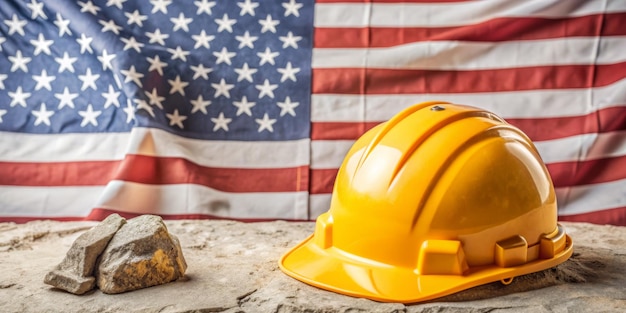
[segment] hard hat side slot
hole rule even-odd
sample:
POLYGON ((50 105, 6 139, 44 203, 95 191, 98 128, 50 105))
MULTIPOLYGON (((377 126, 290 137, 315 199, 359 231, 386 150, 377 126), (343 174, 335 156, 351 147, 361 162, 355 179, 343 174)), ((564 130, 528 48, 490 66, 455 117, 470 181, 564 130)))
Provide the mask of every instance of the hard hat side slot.
POLYGON ((560 224, 557 224, 557 227, 554 232, 545 235, 541 237, 540 242, 540 248, 539 257, 543 259, 550 259, 565 249, 566 243, 566 239, 565 232, 563 228, 560 224))
POLYGON ((421 247, 418 259, 417 270, 421 275, 461 275, 469 269, 469 267, 465 259, 465 254, 460 241, 452 240, 425 240, 421 247))
POLYGON ((504 240, 502 240, 497 242, 495 246, 495 262, 498 266, 503 267, 509 267, 521 265, 527 263, 527 254, 528 244, 525 238, 521 236, 517 235, 504 240))

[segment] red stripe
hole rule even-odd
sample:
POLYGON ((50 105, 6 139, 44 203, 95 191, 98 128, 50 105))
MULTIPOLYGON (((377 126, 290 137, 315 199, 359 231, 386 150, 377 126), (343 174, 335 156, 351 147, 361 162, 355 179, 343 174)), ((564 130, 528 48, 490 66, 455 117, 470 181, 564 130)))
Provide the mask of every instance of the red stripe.
POLYGON ((580 161, 563 162, 546 164, 547 168, 550 173, 555 187, 564 187, 584 185, 594 184, 608 182, 624 179, 626 178, 626 156, 618 156, 620 157, 605 158, 601 159, 580 161))
MULTIPOLYGON (((608 158, 593 160, 552 163, 546 165, 553 181, 554 188, 594 184, 626 179, 626 156, 619 156, 621 157, 608 158)), ((311 172, 311 194, 327 194, 332 192, 335 179, 338 169, 313 169, 311 172)))
POLYGON ((607 13, 565 18, 513 17, 496 18, 476 24, 471 25, 448 27, 404 27, 400 28, 392 27, 334 28, 319 27, 314 30, 314 48, 351 48, 388 47, 421 41, 469 41, 492 42, 523 40, 535 40, 556 38, 590 36, 588 37, 626 35, 626 27, 623 27, 623 22, 626 18, 626 13, 607 13))
POLYGON ((586 115, 578 116, 542 118, 522 119, 517 119, 511 118, 506 120, 522 130, 534 141, 542 141, 555 139, 584 134, 599 133, 603 133, 626 130, 626 106, 618 106, 602 109, 586 115))
POLYGON ((327 194, 332 193, 334 184, 336 177, 338 169, 315 169, 311 171, 311 181, 310 194, 327 194))
MULTIPOLYGON (((520 118, 507 118, 506 120, 513 125, 519 128, 524 132, 534 141, 542 141, 556 139, 583 134, 598 133, 605 133, 626 130, 626 105, 603 109, 586 115, 578 116, 524 119, 520 118)), ((316 122, 311 124, 311 136, 312 140, 355 140, 360 137, 363 133, 383 121, 375 121, 373 122, 316 122)))
POLYGON ((316 94, 406 94, 429 93, 466 93, 556 89, 586 88, 606 86, 626 77, 626 62, 612 64, 590 65, 563 65, 481 70, 425 70, 357 68, 321 68, 313 69, 312 92, 316 94))
POLYGON ((368 130, 380 123, 381 122, 353 122, 355 123, 347 122, 316 122, 311 124, 311 140, 355 140, 368 130))
POLYGON ((626 226, 626 207, 619 207, 621 208, 616 208, 592 212, 580 214, 563 216, 559 216, 559 220, 563 221, 574 222, 583 222, 603 225, 604 224, 609 224, 622 226, 626 226))
POLYGON ((0 162, 0 185, 27 186, 76 186, 105 185, 111 180, 120 180, 148 184, 197 184, 228 192, 279 192, 302 191, 308 190, 308 166, 274 169, 260 169, 214 168, 201 166, 182 158, 169 158, 135 155, 129 155, 122 161, 98 162, 37 163, 0 162))
POLYGON ((106 185, 112 177, 119 165, 119 161, 91 161, 87 162, 60 162, 38 163, 14 162, 0 162, 0 185, 27 186, 99 186, 106 185))

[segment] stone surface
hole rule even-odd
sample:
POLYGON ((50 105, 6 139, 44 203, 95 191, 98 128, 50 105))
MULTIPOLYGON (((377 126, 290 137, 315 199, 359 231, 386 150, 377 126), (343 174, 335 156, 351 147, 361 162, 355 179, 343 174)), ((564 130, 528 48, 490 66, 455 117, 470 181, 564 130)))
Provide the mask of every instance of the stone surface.
POLYGON ((76 239, 68 251, 63 261, 56 266, 56 268, 47 274, 44 279, 45 283, 75 294, 83 294, 95 287, 95 278, 93 274, 97 259, 117 231, 127 221, 118 215, 113 214, 91 229, 85 232, 76 239))
POLYGON ((96 274, 98 287, 102 292, 112 294, 135 290, 167 283, 183 277, 187 266, 178 239, 169 233, 161 217, 153 215, 144 215, 131 219, 117 231, 101 255, 96 274))
POLYGON ((0 223, 0 307, 0 311, 15 312, 201 312, 410 312, 624 312, 626 308, 626 227, 601 226, 579 223, 563 223, 574 242, 574 256, 556 268, 515 278, 507 287, 498 282, 470 289, 447 297, 428 302, 409 305, 394 303, 382 303, 344 296, 312 287, 284 275, 278 268, 277 261, 284 252, 313 232, 314 223, 289 223, 285 222, 243 223, 227 221, 187 221, 166 221, 168 230, 180 238, 182 249, 189 266, 183 279, 167 284, 114 295, 107 295, 97 289, 80 297, 49 287, 41 282, 50 264, 56 264, 78 236, 96 224, 91 222, 62 222, 40 221, 23 224, 0 223))

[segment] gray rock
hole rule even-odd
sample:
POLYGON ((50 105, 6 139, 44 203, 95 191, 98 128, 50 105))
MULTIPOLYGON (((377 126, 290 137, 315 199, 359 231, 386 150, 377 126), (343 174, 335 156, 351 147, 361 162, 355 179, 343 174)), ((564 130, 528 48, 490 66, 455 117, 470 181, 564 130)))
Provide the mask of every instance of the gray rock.
POLYGON ((116 214, 112 214, 96 226, 79 236, 74 242, 61 263, 56 266, 56 268, 47 274, 44 279, 45 283, 75 294, 83 294, 95 287, 95 278, 93 274, 97 259, 114 235, 126 221, 126 220, 116 214))
POLYGON ((167 283, 183 277, 187 267, 178 239, 173 235, 169 234, 166 226, 161 217, 153 215, 143 215, 129 220, 124 226, 120 228, 103 252, 97 270, 97 282, 98 288, 105 293, 114 294, 167 283))

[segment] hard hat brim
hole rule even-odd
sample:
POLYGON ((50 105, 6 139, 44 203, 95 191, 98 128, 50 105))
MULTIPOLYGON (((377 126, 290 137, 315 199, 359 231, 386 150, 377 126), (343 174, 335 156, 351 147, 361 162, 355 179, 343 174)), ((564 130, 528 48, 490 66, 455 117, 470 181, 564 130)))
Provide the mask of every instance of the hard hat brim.
POLYGON ((320 288, 355 297, 361 297, 383 302, 391 302, 412 303, 434 299, 473 287, 491 282, 510 279, 514 277, 547 269, 562 263, 572 255, 573 247, 571 239, 567 234, 565 248, 552 258, 535 260, 520 266, 504 268, 494 265, 478 267, 472 267, 462 275, 420 275, 415 269, 388 265, 374 262, 353 256, 333 247, 324 250, 315 244, 312 235, 282 256, 279 262, 280 269, 288 275, 303 282, 320 288))

